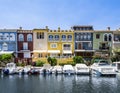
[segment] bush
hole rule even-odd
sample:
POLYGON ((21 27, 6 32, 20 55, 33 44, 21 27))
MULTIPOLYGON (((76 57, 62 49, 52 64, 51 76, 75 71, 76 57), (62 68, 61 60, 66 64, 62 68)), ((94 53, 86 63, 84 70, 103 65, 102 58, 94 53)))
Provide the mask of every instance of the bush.
POLYGON ((74 58, 73 56, 73 61, 76 63, 84 63, 84 61, 82 57, 80 56, 75 56, 74 58))
POLYGON ((42 65, 46 62, 44 62, 40 60, 39 59, 36 63, 36 66, 44 66, 42 65))
POLYGON ((64 63, 66 62, 63 62, 59 63, 60 66, 69 65, 75 66, 76 63, 74 62, 68 62, 64 63))

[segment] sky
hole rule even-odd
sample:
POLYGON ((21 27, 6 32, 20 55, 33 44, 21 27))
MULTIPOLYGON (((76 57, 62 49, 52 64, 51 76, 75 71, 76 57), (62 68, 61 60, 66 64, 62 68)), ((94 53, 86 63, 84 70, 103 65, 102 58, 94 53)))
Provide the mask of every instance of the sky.
POLYGON ((58 29, 58 27, 65 30, 70 28, 75 25, 91 25, 95 28, 93 29, 100 30, 105 29, 108 27, 110 27, 115 30, 119 28, 120 28, 120 0, 0 0, 0 28, 19 28, 20 26, 24 28, 25 29, 44 28, 45 28, 47 25, 49 29, 58 29))

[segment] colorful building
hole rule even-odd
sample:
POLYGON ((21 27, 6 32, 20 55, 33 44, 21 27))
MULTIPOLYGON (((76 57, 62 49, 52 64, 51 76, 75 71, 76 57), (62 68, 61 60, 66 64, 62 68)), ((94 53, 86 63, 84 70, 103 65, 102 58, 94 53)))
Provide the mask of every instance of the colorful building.
POLYGON ((73 56, 74 54, 74 32, 71 30, 61 30, 59 27, 58 30, 49 30, 48 33, 48 56, 52 57, 61 58, 69 58, 73 56))
POLYGON ((74 35, 75 39, 74 44, 75 49, 74 52, 75 56, 80 56, 84 57, 85 60, 90 60, 92 57, 94 53, 93 46, 93 31, 94 33, 93 28, 92 26, 73 26, 72 28, 74 31, 74 35))
POLYGON ((5 54, 14 53, 14 55, 17 51, 17 29, 0 29, 0 54, 5 54))
POLYGON ((97 31, 99 30, 94 31, 93 36, 93 48, 96 52, 94 53, 96 54, 104 56, 109 56, 111 54, 112 50, 112 46, 113 34, 113 30, 112 32, 108 26, 108 29, 106 30, 101 30, 97 31))
POLYGON ((21 28, 17 30, 17 42, 18 50, 17 51, 16 62, 27 62, 25 63, 30 64, 32 62, 32 58, 33 44, 33 31, 31 30, 24 30, 21 28))
POLYGON ((117 31, 113 31, 113 49, 116 48, 120 48, 120 29, 115 30, 117 31))
POLYGON ((46 61, 47 53, 47 48, 48 50, 47 43, 48 45, 47 40, 47 36, 48 28, 47 25, 45 29, 34 29, 33 32, 33 38, 34 36, 33 43, 33 62, 38 60, 43 59, 46 61))

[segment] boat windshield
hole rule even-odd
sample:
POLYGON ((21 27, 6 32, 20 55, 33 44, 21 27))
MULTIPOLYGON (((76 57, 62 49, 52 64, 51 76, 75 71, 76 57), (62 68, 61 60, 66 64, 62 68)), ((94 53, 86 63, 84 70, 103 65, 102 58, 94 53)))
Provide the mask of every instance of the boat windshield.
POLYGON ((109 65, 110 65, 108 61, 100 61, 99 64, 100 66, 109 65))

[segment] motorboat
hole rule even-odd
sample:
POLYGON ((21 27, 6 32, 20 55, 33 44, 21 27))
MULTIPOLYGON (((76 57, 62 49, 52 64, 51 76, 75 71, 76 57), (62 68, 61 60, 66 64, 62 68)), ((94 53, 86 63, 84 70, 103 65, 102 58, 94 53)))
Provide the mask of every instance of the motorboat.
POLYGON ((28 71, 28 74, 31 75, 36 75, 40 74, 40 67, 32 67, 31 70, 28 71))
POLYGON ((42 68, 40 70, 40 74, 44 74, 44 75, 48 74, 52 74, 52 68, 50 64, 44 64, 42 68))
POLYGON ((72 65, 64 65, 63 68, 63 74, 72 75, 70 74, 75 74, 75 71, 72 65))
POLYGON ((52 74, 62 74, 62 66, 56 65, 58 66, 54 66, 52 70, 52 74))
POLYGON ((120 73, 120 62, 114 62, 113 61, 112 66, 116 68, 116 72, 120 73))
POLYGON ((31 70, 31 66, 29 64, 28 66, 24 66, 24 68, 19 72, 22 74, 29 74, 27 73, 31 70))
POLYGON ((90 69, 91 67, 91 73, 97 75, 102 76, 111 75, 116 76, 116 69, 113 65, 112 67, 112 63, 111 65, 110 62, 106 60, 100 60, 96 63, 95 63, 92 65, 91 65, 90 69))
POLYGON ((7 63, 6 67, 3 69, 3 73, 7 75, 11 74, 15 74, 16 72, 16 64, 12 62, 11 63, 7 63))
POLYGON ((81 64, 83 63, 79 64, 76 64, 75 67, 75 73, 78 74, 86 74, 86 75, 90 74, 90 70, 88 66, 85 64, 81 64))

